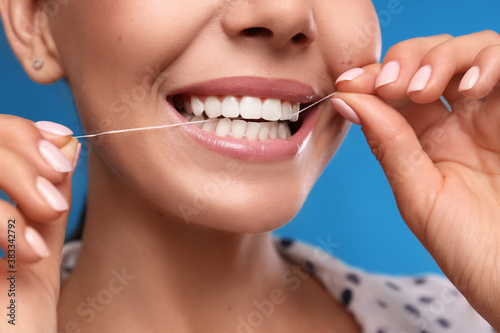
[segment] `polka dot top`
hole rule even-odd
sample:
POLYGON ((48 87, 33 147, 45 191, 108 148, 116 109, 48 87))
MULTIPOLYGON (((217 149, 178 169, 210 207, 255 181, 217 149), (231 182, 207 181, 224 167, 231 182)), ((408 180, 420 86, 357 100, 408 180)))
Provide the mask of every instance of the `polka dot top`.
POLYGON ((438 275, 428 275, 417 277, 400 277, 378 274, 371 274, 349 266, 319 249, 301 242, 281 238, 274 238, 275 243, 281 254, 302 267, 308 272, 317 278, 327 291, 352 314, 364 333, 439 333, 443 332, 464 333, 490 333, 495 332, 492 328, 469 304, 466 300, 448 280, 438 275))
MULTIPOLYGON (((303 269, 317 279, 332 296, 350 312, 364 333, 494 333, 495 331, 469 304, 465 299, 448 280, 438 275, 428 275, 416 277, 398 277, 380 274, 373 274, 349 266, 322 250, 299 241, 275 237, 274 242, 280 254, 303 269)), ((66 280, 76 263, 80 247, 80 241, 72 241, 64 245, 61 266, 61 281, 66 280)))

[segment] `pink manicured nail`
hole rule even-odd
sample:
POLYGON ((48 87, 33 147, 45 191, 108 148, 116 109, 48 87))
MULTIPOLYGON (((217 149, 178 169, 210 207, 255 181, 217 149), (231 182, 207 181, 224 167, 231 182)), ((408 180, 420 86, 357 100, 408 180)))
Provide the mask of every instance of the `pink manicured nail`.
POLYGON ((36 186, 40 194, 55 211, 62 212, 69 210, 69 206, 66 200, 55 186, 46 179, 42 177, 38 177, 36 181, 36 186))
POLYGON ((460 92, 469 90, 473 88, 477 83, 479 79, 480 75, 480 70, 479 66, 474 66, 468 70, 462 79, 458 90, 460 92))
POLYGON ((73 170, 73 168, 71 164, 58 148, 51 143, 45 140, 41 140, 39 143, 39 150, 41 154, 46 160, 56 171, 63 172, 69 172, 73 170))
POLYGON ((354 68, 345 72, 341 75, 338 78, 335 84, 338 84, 339 82, 350 81, 355 79, 365 73, 365 70, 361 68, 354 68))
POLYGON ((77 147, 73 163, 73 169, 75 169, 78 163, 81 151, 81 143, 79 143, 77 147))
POLYGON ((407 92, 407 94, 414 92, 421 91, 425 89, 430 79, 432 72, 432 66, 428 65, 421 67, 414 76, 410 82, 407 92))
POLYGON ((48 132, 57 135, 64 136, 68 136, 73 135, 73 131, 72 131, 68 128, 67 127, 60 124, 48 121, 39 121, 34 124, 38 127, 38 128, 46 132, 48 132))
POLYGON ((47 246, 45 242, 39 233, 33 228, 29 226, 27 226, 25 232, 25 237, 27 241, 35 253, 41 258, 45 258, 49 256, 50 255, 50 251, 47 246))
POLYGON ((386 64, 381 71, 378 76, 376 82, 376 88, 392 83, 394 83, 398 79, 400 71, 400 66, 399 62, 395 61, 391 61, 386 64))
POLYGON ((337 98, 332 98, 330 101, 333 106, 338 113, 351 122, 355 124, 360 125, 361 123, 360 119, 356 112, 347 104, 342 100, 337 98))

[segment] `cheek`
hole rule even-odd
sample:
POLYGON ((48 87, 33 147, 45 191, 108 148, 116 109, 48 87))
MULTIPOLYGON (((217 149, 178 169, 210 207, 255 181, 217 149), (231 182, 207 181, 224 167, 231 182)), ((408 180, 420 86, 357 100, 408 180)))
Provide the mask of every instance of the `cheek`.
MULTIPOLYGON (((318 10, 318 25, 322 40, 324 58, 328 60, 328 65, 330 70, 330 74, 335 78, 347 70, 355 67, 359 67, 380 61, 381 51, 381 33, 377 14, 371 1, 361 0, 353 0, 351 1, 335 1, 335 6, 324 4, 323 10, 318 10)), ((321 4, 317 9, 322 9, 321 4)))
MULTIPOLYGON (((83 58, 97 54, 102 58, 109 54, 120 66, 123 60, 138 54, 144 55, 169 50, 173 53, 171 57, 175 57, 175 50, 181 49, 199 30, 211 16, 213 9, 208 2, 201 5, 194 0, 176 1, 133 0, 124 1, 104 0, 88 0, 86 1, 72 1, 61 7, 60 11, 51 20, 52 27, 62 43, 58 43, 58 46, 72 45, 74 49, 79 50, 74 55, 70 53, 65 55, 73 57, 78 54, 83 58), (127 51, 120 58, 119 52, 127 51), (117 48, 116 52, 111 52, 117 48)), ((164 61, 169 60, 168 55, 164 61)))
MULTIPOLYGON (((200 5, 198 1, 190 0, 182 1, 131 0, 125 1, 103 0, 88 0, 86 1, 71 1, 60 7, 60 11, 51 20, 51 26, 60 56, 84 124, 88 131, 104 127, 94 120, 106 117, 113 121, 116 128, 125 123, 126 117, 111 117, 110 111, 120 113, 127 108, 133 111, 137 108, 148 108, 148 102, 155 103, 157 95, 156 87, 152 84, 159 74, 184 52, 206 21, 212 17, 215 6, 209 0, 200 5)), ((132 124, 137 118, 132 114, 130 119, 132 124)))

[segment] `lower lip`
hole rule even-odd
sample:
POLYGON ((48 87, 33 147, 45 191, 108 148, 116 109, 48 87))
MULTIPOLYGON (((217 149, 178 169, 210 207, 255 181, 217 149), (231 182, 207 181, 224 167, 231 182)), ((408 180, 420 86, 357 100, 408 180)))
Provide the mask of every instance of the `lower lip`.
MULTIPOLYGON (((279 139, 260 141, 254 141, 243 139, 236 139, 228 137, 223 138, 207 132, 193 125, 181 126, 182 130, 195 141, 207 149, 214 152, 231 158, 254 162, 276 162, 291 159, 298 155, 306 144, 319 115, 318 108, 314 107, 306 112, 302 121, 302 124, 297 132, 287 139, 279 139)), ((181 124, 189 122, 172 106, 168 104, 181 124)))

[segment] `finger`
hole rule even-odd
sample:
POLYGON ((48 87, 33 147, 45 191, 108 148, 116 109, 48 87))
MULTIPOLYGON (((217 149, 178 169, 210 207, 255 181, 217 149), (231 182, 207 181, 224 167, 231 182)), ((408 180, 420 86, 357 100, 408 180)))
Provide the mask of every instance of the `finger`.
MULTIPOLYGON (((432 207, 434 198, 432 194, 437 192, 443 179, 429 157, 424 151, 413 129, 403 116, 396 110, 375 96, 363 94, 342 93, 335 93, 332 103, 337 111, 348 119, 357 117, 369 145, 384 171, 394 192, 398 205, 412 204, 401 211, 414 215, 412 220, 416 220, 432 207)), ((423 226, 410 226, 417 235, 422 235, 423 226)))
POLYGON ((75 169, 78 162, 81 150, 81 144, 77 139, 72 137, 73 133, 70 129, 65 126, 53 122, 47 121, 39 121, 34 124, 41 132, 45 140, 50 142, 59 149, 61 153, 65 156, 67 160, 71 162, 73 171, 75 169))
POLYGON ((29 219, 42 222, 52 221, 61 215, 61 213, 69 209, 69 205, 67 201, 59 191, 50 181, 43 177, 41 177, 33 165, 22 156, 5 148, 0 147, 0 178, 0 187, 10 198, 16 202, 18 206, 29 219))
MULTIPOLYGON (((73 170, 72 164, 65 157, 54 144, 46 140, 32 122, 14 116, 0 115, 0 146, 4 147, 21 155, 34 166, 42 177, 46 178, 52 182, 57 183, 63 180, 69 172, 73 170)), ((69 141, 72 137, 68 137, 63 141, 69 141)))
POLYGON ((482 50, 496 44, 500 44, 500 37, 495 32, 482 32, 462 36, 448 40, 436 46, 429 51, 422 60, 418 70, 412 78, 408 85, 408 93, 410 97, 414 102, 423 104, 433 102, 440 98, 443 94, 450 81, 456 74, 463 73, 470 68, 474 60, 482 50))
POLYGON ((500 44, 485 48, 478 54, 473 62, 471 68, 466 73, 460 83, 459 90, 464 96, 473 99, 480 99, 485 97, 490 93, 500 80, 500 44))
POLYGON ((50 255, 50 251, 47 245, 39 233, 33 228, 26 225, 26 222, 20 211, 8 203, 0 200, 0 246, 5 254, 5 259, 12 270, 17 270, 17 263, 32 263, 41 259, 46 258, 50 255))
POLYGON ((376 80, 375 87, 378 94, 384 98, 389 99, 399 99, 403 98, 407 95, 408 85, 410 81, 421 66, 423 57, 432 49, 436 46, 441 44, 446 41, 451 40, 453 37, 449 35, 439 35, 430 37, 410 39, 397 44, 389 49, 384 59, 384 65, 376 80))
POLYGON ((72 130, 60 124, 48 121, 39 121, 34 124, 40 131, 45 140, 49 141, 57 147, 62 147, 70 140, 72 135, 74 134, 72 130))
MULTIPOLYGON (((372 64, 364 67, 351 69, 340 75, 336 82, 337 91, 353 93, 376 94, 375 83, 382 67, 382 64, 372 64)), ((385 102, 401 111, 402 110, 408 108, 412 104, 410 99, 406 95, 401 98, 392 100, 384 99, 385 102)))
MULTIPOLYGON (((425 132, 429 127, 442 120, 448 114, 448 110, 440 101, 423 106, 415 105, 406 95, 402 98, 397 100, 392 100, 384 99, 385 102, 400 112, 411 125, 418 136, 425 132)), ((353 93, 375 94, 375 82, 379 73, 381 68, 381 64, 373 64, 360 68, 356 68, 348 71, 341 75, 337 80, 337 91, 353 93)))
POLYGON ((375 82, 377 77, 380 72, 382 65, 377 63, 365 66, 361 68, 354 68, 347 71, 338 77, 336 84, 337 91, 351 92, 358 93, 371 94, 375 94, 375 82))

